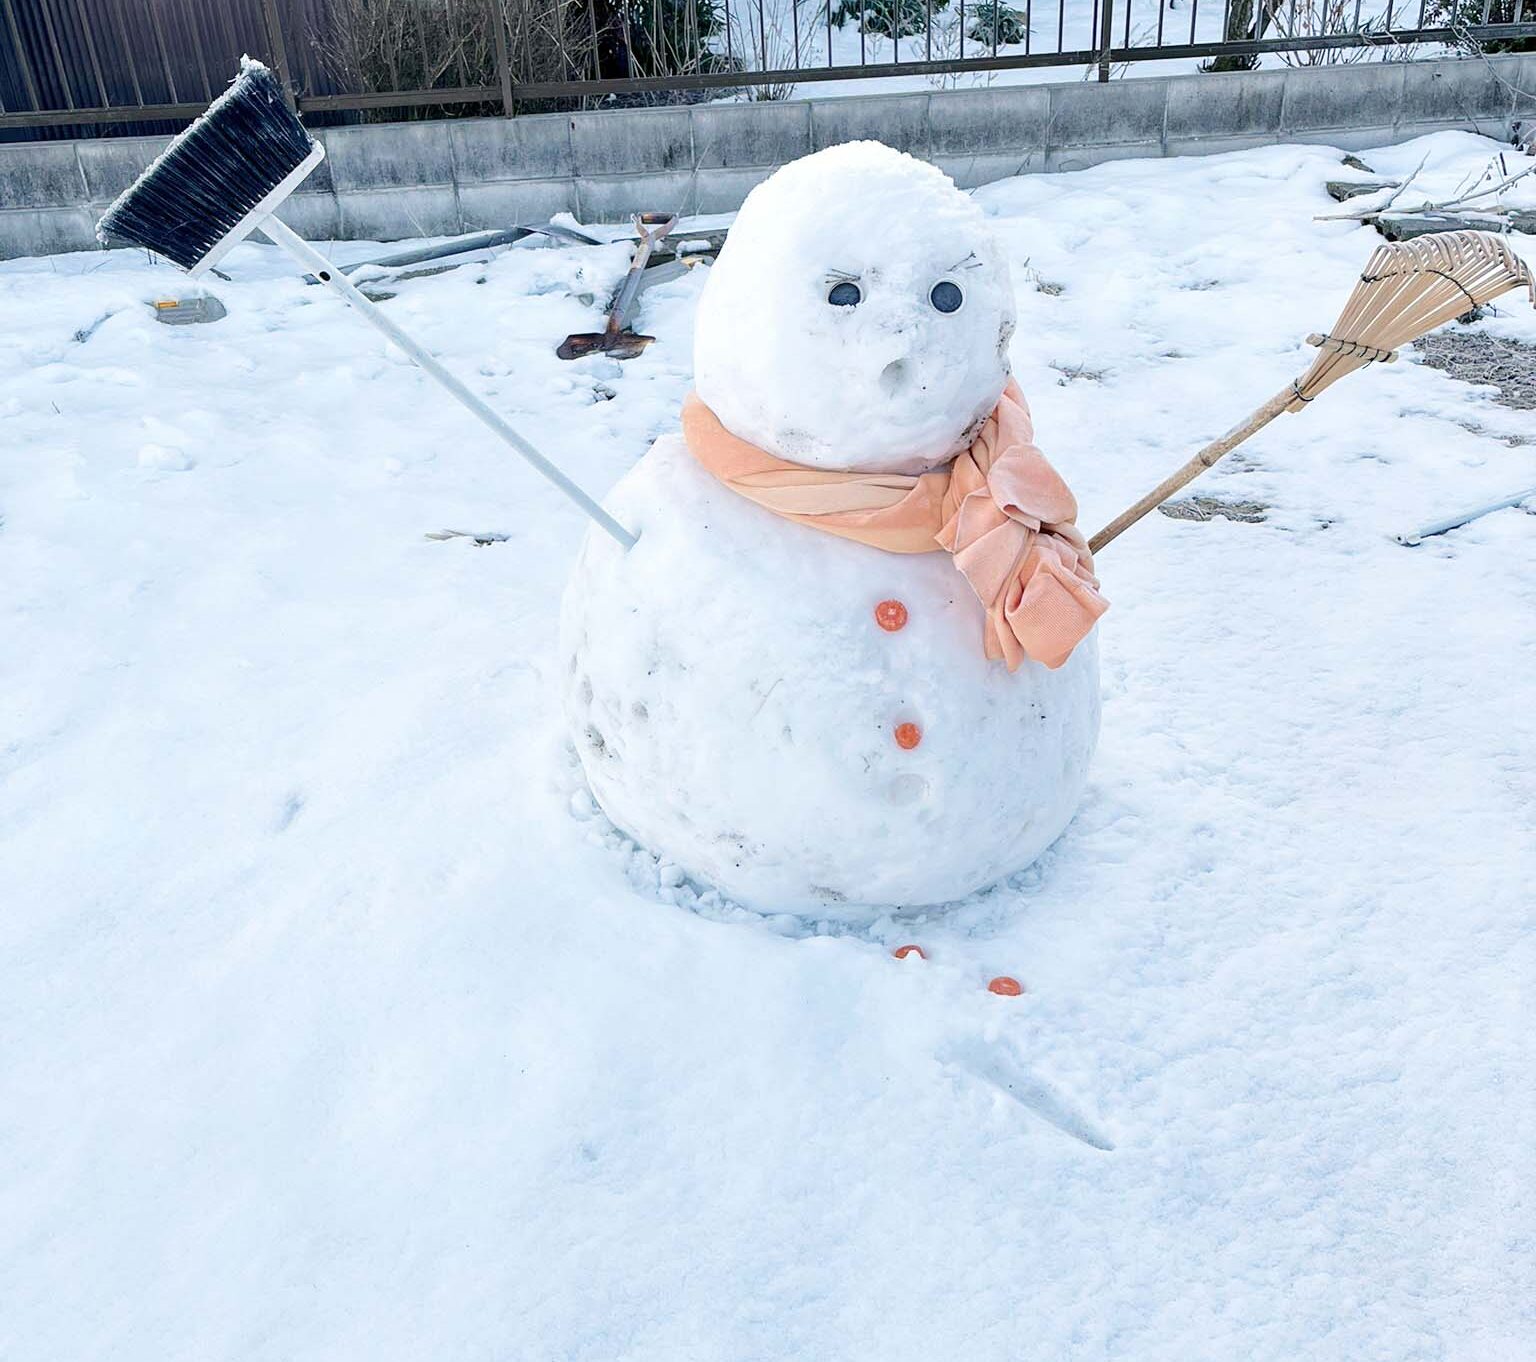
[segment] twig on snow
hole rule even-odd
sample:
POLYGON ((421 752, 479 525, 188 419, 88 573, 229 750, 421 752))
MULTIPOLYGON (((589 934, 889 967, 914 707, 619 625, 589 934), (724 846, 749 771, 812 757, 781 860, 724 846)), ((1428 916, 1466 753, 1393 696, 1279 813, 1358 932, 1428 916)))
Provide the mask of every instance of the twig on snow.
MULTIPOLYGON (((1501 194, 1520 181, 1536 173, 1536 159, 1532 164, 1492 185, 1437 202, 1427 201, 1414 207, 1396 210, 1405 213, 1449 212, 1465 207, 1477 200, 1501 194)), ((1362 222, 1373 222, 1387 213, 1414 177, 1411 177, 1382 204, 1372 209, 1317 216, 1313 220, 1354 220, 1362 222)))

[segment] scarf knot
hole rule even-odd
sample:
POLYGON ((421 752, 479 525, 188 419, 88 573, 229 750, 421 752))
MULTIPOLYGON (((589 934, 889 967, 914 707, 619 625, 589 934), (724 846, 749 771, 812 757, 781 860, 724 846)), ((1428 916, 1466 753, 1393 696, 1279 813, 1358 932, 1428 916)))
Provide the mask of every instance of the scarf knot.
POLYGON ((1012 379, 971 445, 944 468, 917 475, 834 472, 809 468, 782 460, 731 434, 694 393, 683 406, 683 434, 690 450, 701 465, 731 489, 775 513, 823 531, 894 552, 913 553, 946 550, 986 610, 984 646, 987 658, 1003 660, 1011 672, 1029 657, 1052 669, 1062 665, 1108 607, 1099 590, 1086 540, 1075 524, 1077 505, 1069 488, 1035 445, 1028 408, 1012 379))

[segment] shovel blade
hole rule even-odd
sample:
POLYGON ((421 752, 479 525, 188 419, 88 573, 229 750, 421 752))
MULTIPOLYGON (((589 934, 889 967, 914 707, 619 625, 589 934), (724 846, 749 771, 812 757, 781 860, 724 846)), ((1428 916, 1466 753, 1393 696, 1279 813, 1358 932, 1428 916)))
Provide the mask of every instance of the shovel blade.
POLYGON ((615 358, 621 360, 637 357, 654 341, 655 337, 626 330, 616 334, 604 333, 578 333, 568 336, 557 349, 557 356, 563 360, 572 360, 596 353, 606 353, 615 358))

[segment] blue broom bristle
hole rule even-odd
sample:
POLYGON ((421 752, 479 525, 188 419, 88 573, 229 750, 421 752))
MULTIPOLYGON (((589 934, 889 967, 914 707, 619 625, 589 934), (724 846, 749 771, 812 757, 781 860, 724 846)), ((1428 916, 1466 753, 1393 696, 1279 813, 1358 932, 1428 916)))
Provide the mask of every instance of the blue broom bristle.
POLYGON ((190 271, 210 253, 251 211, 304 161, 314 146, 313 139, 286 104, 280 84, 266 67, 247 58, 230 88, 190 127, 174 139, 137 181, 117 199, 97 225, 98 239, 144 247, 190 271))

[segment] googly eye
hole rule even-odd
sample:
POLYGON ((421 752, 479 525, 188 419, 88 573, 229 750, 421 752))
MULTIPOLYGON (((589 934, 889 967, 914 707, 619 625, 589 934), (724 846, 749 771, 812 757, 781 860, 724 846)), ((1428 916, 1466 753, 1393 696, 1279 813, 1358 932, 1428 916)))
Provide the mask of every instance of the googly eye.
POLYGON ((963 292, 957 284, 949 280, 941 280, 932 287, 929 296, 930 304, 940 313, 949 314, 959 310, 964 300, 963 292))
POLYGON ((843 281, 835 284, 828 292, 827 301, 835 307, 853 307, 862 301, 863 294, 859 285, 849 281, 843 281))

